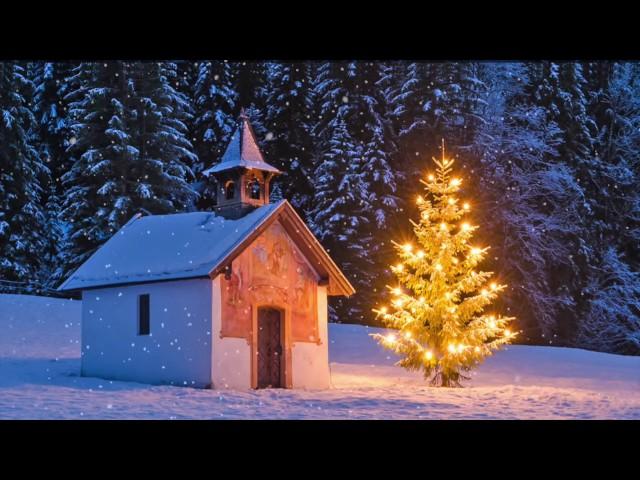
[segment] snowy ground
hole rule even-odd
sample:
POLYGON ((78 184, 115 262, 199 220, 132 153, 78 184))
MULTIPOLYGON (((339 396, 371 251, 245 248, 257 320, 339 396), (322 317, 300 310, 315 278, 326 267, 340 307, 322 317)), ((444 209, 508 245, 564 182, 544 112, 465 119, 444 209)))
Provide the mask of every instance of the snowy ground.
POLYGON ((640 419, 640 357, 626 357, 565 348, 512 346, 487 360, 464 389, 436 389, 427 387, 420 377, 393 366, 394 360, 367 335, 376 330, 354 325, 330 325, 330 354, 333 389, 325 391, 266 390, 246 392, 203 390, 167 386, 157 387, 140 384, 79 377, 79 336, 80 302, 25 296, 0 295, 0 419, 81 418, 114 419, 184 419, 188 418, 257 419, 295 418, 316 419, 394 419, 533 418, 640 419))

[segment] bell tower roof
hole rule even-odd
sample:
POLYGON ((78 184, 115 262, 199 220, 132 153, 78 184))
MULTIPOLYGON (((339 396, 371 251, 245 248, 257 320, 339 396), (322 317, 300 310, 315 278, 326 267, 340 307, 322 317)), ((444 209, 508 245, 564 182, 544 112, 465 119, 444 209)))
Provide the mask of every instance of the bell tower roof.
POLYGON ((277 174, 283 173, 270 164, 266 163, 257 144, 253 130, 243 108, 239 120, 239 124, 232 136, 225 152, 220 162, 212 167, 204 171, 203 175, 207 176, 217 173, 238 168, 254 169, 277 174))
POLYGON ((270 183, 274 176, 283 173, 265 161, 256 141, 255 136, 244 110, 242 110, 237 127, 231 138, 224 154, 220 162, 202 173, 216 188, 214 211, 227 218, 234 219, 240 218, 255 209, 270 204, 270 183))

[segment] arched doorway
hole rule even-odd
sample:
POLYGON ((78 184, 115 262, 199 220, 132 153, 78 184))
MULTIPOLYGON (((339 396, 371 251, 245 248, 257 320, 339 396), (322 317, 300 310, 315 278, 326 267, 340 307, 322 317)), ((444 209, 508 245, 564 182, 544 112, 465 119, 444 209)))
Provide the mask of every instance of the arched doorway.
POLYGON ((285 388, 284 375, 284 337, 283 333, 284 327, 284 316, 280 310, 270 307, 261 307, 258 309, 257 322, 258 331, 257 338, 257 388, 285 388))

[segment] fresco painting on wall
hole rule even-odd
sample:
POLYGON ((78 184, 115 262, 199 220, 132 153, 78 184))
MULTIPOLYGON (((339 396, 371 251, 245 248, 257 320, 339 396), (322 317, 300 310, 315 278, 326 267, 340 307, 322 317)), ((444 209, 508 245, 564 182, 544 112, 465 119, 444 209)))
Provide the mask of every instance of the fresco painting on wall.
POLYGON ((223 280, 226 284, 222 290, 222 337, 236 337, 251 340, 252 305, 269 305, 289 310, 291 315, 291 333, 293 342, 315 342, 319 340, 317 322, 316 276, 282 226, 276 222, 254 241, 255 242, 233 261, 231 276, 229 280, 223 280))

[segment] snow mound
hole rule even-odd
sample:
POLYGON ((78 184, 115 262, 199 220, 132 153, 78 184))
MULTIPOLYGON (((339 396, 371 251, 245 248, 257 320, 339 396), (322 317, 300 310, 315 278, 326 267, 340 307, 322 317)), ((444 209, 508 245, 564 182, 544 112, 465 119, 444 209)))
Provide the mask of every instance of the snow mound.
POLYGON ((539 418, 640 419, 640 357, 621 356, 568 348, 524 346, 511 346, 489 358, 473 375, 465 389, 439 389, 428 387, 419 374, 408 372, 394 365, 396 358, 376 344, 369 334, 382 330, 355 325, 331 324, 329 329, 332 388, 325 391, 284 390, 236 391, 157 386, 80 377, 80 316, 81 302, 19 295, 0 295, 0 419, 19 418, 175 419, 210 418, 395 419, 539 418))

